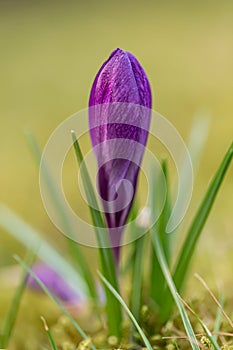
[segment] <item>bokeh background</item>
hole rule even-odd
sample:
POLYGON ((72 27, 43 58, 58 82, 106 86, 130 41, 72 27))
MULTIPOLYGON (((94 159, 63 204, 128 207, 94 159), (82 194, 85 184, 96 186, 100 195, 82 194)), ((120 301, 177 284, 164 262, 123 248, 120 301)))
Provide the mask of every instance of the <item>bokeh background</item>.
MULTIPOLYGON (((46 233, 49 239, 54 240, 54 244, 63 247, 65 239, 51 224, 42 205, 39 191, 38 172, 25 138, 25 130, 32 130, 42 148, 52 132, 64 119, 87 106, 91 84, 98 69, 114 48, 119 47, 135 54, 144 67, 149 77, 153 91, 153 108, 170 120, 186 141, 195 115, 201 113, 209 115, 209 132, 195 183, 193 199, 188 216, 193 213, 204 193, 211 177, 217 168, 226 150, 232 141, 233 131, 233 4, 232 0, 162 1, 155 0, 82 1, 24 1, 0 0, 0 83, 0 157, 1 161, 0 180, 0 200, 17 212, 26 220, 46 233)), ((232 276, 233 262, 232 255, 233 243, 232 200, 233 190, 232 167, 227 175, 201 239, 193 267, 215 284, 220 278, 230 285, 232 276)), ((5 232, 0 230, 0 267, 15 263, 11 255, 23 251, 22 247, 5 232)), ((71 201, 75 202, 75 168, 74 158, 70 157, 65 173, 67 193, 71 201)), ((87 254, 95 255, 95 250, 85 247, 87 254)), ((160 159, 160 147, 155 152, 160 159)))

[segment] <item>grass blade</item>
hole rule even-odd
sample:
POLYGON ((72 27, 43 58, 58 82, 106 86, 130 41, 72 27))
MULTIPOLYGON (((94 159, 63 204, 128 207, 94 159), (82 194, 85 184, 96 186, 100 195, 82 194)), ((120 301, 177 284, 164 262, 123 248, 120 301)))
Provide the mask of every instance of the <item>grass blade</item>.
POLYGON ((171 241, 173 237, 173 235, 169 234, 166 233, 166 226, 171 214, 171 195, 170 184, 168 176, 168 164, 167 159, 163 159, 161 165, 162 165, 162 169, 163 175, 160 176, 164 176, 166 185, 166 197, 163 210, 160 217, 159 222, 159 232, 162 242, 164 252, 168 265, 170 265, 171 259, 171 241))
POLYGON ((218 337, 218 333, 221 325, 222 317, 223 315, 227 321, 232 328, 233 328, 233 323, 232 321, 223 308, 224 300, 223 296, 221 294, 219 302, 217 298, 216 298, 214 294, 210 289, 206 283, 201 276, 196 273, 195 276, 202 284, 218 307, 215 321, 214 332, 213 332, 215 340, 217 341, 218 337))
POLYGON ((199 274, 195 273, 195 276, 201 283, 210 295, 213 300, 221 311, 227 321, 231 327, 232 329, 233 327, 233 323, 231 319, 227 314, 222 307, 221 302, 218 301, 214 294, 208 286, 207 284, 199 274))
MULTIPOLYGON (((24 269, 38 284, 45 293, 49 296, 52 301, 54 301, 59 308, 67 317, 75 328, 84 339, 89 339, 89 337, 87 335, 73 318, 67 311, 64 307, 59 301, 48 289, 40 279, 34 274, 30 268, 20 257, 16 256, 15 255, 15 259, 24 269)), ((91 346, 92 350, 96 350, 95 346, 92 344, 91 346)))
MULTIPOLYGON (((164 285, 165 280, 158 260, 153 246, 151 247, 150 268, 150 296, 155 303, 158 308, 161 303, 161 298, 163 293, 164 285), (155 277, 157 282, 156 284, 154 283, 155 277)), ((159 190, 160 190, 160 184, 161 180, 160 173, 156 167, 152 167, 151 172, 150 181, 152 184, 152 190, 150 196, 150 205, 152 214, 157 216, 157 211, 159 206, 158 201, 161 198, 159 190), (156 190, 156 189, 158 189, 158 194, 156 190)), ((154 226, 153 230, 154 234, 159 235, 158 227, 159 227, 158 220, 154 226)))
POLYGON ((38 231, 33 228, 24 221, 12 211, 4 205, 0 204, 0 226, 13 236, 16 239, 29 250, 33 251, 37 256, 47 264, 51 266, 81 297, 86 298, 87 292, 83 279, 79 274, 67 261, 63 256, 63 255, 56 250, 53 245, 42 239, 45 235, 38 231))
MULTIPOLYGON (((116 269, 112 252, 112 248, 102 248, 105 247, 110 247, 110 244, 107 229, 103 230, 105 226, 102 216, 99 210, 93 208, 99 208, 97 202, 92 184, 88 171, 84 162, 83 156, 77 139, 73 130, 72 132, 72 137, 76 156, 78 163, 81 168, 81 173, 85 191, 89 205, 89 208, 92 219, 94 225, 97 238, 100 248, 98 249, 99 251, 101 263, 101 268, 103 273, 117 291, 118 291, 118 283, 116 269), (101 228, 101 231, 98 229, 101 228)), ((122 314, 117 302, 107 288, 105 288, 107 303, 106 307, 108 318, 109 330, 112 335, 116 335, 120 339, 121 329, 122 314)))
POLYGON ((79 270, 82 275, 83 278, 87 285, 90 297, 96 302, 98 301, 98 294, 96 288, 95 282, 92 275, 89 267, 86 261, 86 259, 83 260, 83 254, 82 254, 77 242, 74 241, 68 238, 67 239, 70 253, 73 260, 74 266, 75 267, 79 270))
POLYGON ((144 250, 145 236, 144 236, 140 238, 135 242, 134 243, 134 249, 133 270, 132 284, 131 297, 131 304, 130 302, 132 312, 137 320, 139 320, 140 315, 141 299, 142 286, 143 276, 143 265, 144 253, 143 255, 144 250))
POLYGON ((48 326, 44 317, 41 316, 41 319, 43 323, 44 327, 45 330, 47 334, 53 350, 58 350, 58 349, 53 338, 48 326))
MULTIPOLYGON (((141 299, 142 288, 143 276, 143 261, 144 255, 143 255, 145 244, 146 235, 144 235, 138 239, 131 244, 132 248, 130 253, 127 259, 127 263, 128 267, 132 270, 132 279, 131 284, 132 286, 130 296, 130 309, 138 322, 140 317, 141 299)), ((128 221, 132 221, 130 231, 131 229, 132 239, 134 236, 134 234, 137 229, 137 227, 140 223, 137 222, 138 208, 137 198, 135 198, 133 205, 131 209, 128 221)))
MULTIPOLYGON (((69 222, 66 212, 64 209, 53 180, 47 164, 46 165, 44 160, 43 162, 41 150, 34 135, 31 133, 27 132, 26 136, 31 150, 34 158, 37 164, 40 168, 49 193, 53 203, 53 205, 63 223, 65 229, 70 238, 74 236, 72 227, 69 222)), ((88 265, 85 257, 83 254, 81 249, 78 244, 70 239, 67 239, 71 255, 75 263, 76 267, 81 273, 84 281, 87 285, 90 297, 97 300, 98 296, 97 295, 95 283, 91 272, 88 265)))
POLYGON ((224 304, 224 299, 222 295, 220 297, 220 302, 221 308, 219 308, 218 307, 215 321, 214 330, 213 332, 215 340, 217 341, 218 337, 218 334, 220 330, 222 319, 222 312, 224 304))
POLYGON ((159 236, 155 233, 156 234, 152 234, 152 240, 156 254, 157 257, 159 262, 168 286, 170 290, 172 296, 177 306, 181 316, 187 335, 189 338, 190 344, 193 350, 198 350, 199 348, 197 340, 188 317, 183 305, 179 299, 177 295, 177 291, 176 288, 169 271, 166 260, 160 241, 159 236))
POLYGON ((175 270, 173 278, 176 285, 178 291, 181 291, 185 281, 185 276, 186 276, 195 247, 204 225, 207 219, 215 199, 225 175, 226 172, 231 162, 233 153, 233 144, 231 144, 220 166, 210 184, 206 194, 194 218, 183 245, 177 261, 175 270))
POLYGON ((137 201, 137 197, 134 198, 133 204, 130 210, 129 215, 127 219, 127 224, 131 222, 130 229, 130 234, 131 236, 130 241, 133 243, 127 246, 127 254, 122 255, 125 256, 125 261, 121 261, 122 264, 120 266, 120 272, 121 276, 123 276, 130 272, 132 272, 134 266, 135 252, 135 242, 136 244, 135 237, 135 231, 137 227, 137 217, 139 210, 138 202, 137 201))
MULTIPOLYGON (((198 170, 201 158, 205 144, 207 139, 209 127, 209 116, 202 113, 198 113, 193 122, 188 138, 187 143, 187 147, 191 158, 194 176, 195 176, 198 170)), ((171 240, 172 250, 175 252, 180 241, 179 237, 182 230, 183 224, 181 223, 174 231, 171 236, 171 240)), ((187 167, 185 161, 181 169, 182 174, 179 176, 184 180, 182 185, 182 189, 184 194, 186 193, 186 189, 190 184, 189 174, 187 172, 187 167)), ((180 203, 180 211, 184 207, 184 203, 180 203)), ((186 196, 183 196, 184 201, 186 196)))
MULTIPOLYGON (((177 260, 174 271, 173 275, 173 279, 179 293, 180 293, 185 283, 188 270, 196 245, 209 214, 217 194, 222 183, 227 170, 229 167, 232 159, 233 153, 233 143, 232 143, 225 155, 217 171, 214 176, 194 218, 189 229, 177 260)), ((167 287, 164 296, 166 303, 163 309, 163 316, 165 320, 169 318, 174 302, 167 287)))
MULTIPOLYGON (((162 245, 166 260, 168 264, 170 263, 171 253, 171 239, 173 239, 172 235, 166 233, 166 226, 171 213, 170 196, 170 191, 168 179, 168 170, 167 161, 163 159, 162 164, 162 169, 157 170, 156 168, 153 168, 151 177, 152 187, 151 199, 150 199, 152 211, 157 217, 157 213, 162 204, 164 206, 162 212, 158 220, 154 226, 153 230, 153 234, 160 237, 160 241, 162 245), (166 189, 166 196, 164 204, 164 192, 166 189), (164 185, 167 185, 165 190, 164 185)), ((152 299, 155 303, 158 308, 158 314, 157 316, 160 320, 160 314, 163 309, 164 299, 164 292, 166 283, 158 258, 152 244, 151 253, 151 263, 150 282, 151 280, 150 289, 150 295, 152 299), (153 282, 156 280, 156 283, 153 282)))
POLYGON ((207 336, 213 346, 214 349, 217 350, 221 350, 221 349, 217 342, 215 338, 210 331, 203 321, 202 321, 198 315, 177 293, 178 296, 182 302, 188 309, 196 318, 199 323, 203 329, 207 336))
POLYGON ((132 313, 129 309, 126 304, 122 298, 119 294, 107 280, 99 271, 98 273, 99 275, 104 284, 111 292, 123 308, 130 318, 134 325, 138 331, 146 346, 148 350, 153 350, 153 349, 148 339, 141 328, 137 322, 137 321, 132 313))
POLYGON ((193 169, 194 167, 194 172, 196 173, 198 169, 200 160, 208 135, 210 118, 209 118, 208 114, 199 113, 194 119, 188 139, 188 150, 189 150, 192 161, 193 169))
POLYGON ((7 348, 15 323, 20 305, 21 300, 26 286, 27 278, 27 272, 26 274, 23 270, 22 276, 20 280, 20 282, 16 290, 12 301, 8 312, 5 320, 2 332, 2 337, 0 340, 0 344, 1 348, 7 348))
MULTIPOLYGON (((74 131, 71 131, 73 142, 76 158, 78 163, 81 168, 82 172, 82 178, 87 199, 91 216, 96 229, 96 233, 98 242, 100 247, 110 247, 110 243, 108 235, 107 230, 101 230, 101 234, 97 228, 105 228, 106 226, 100 211, 99 208, 91 180, 86 166, 83 157, 79 144, 74 131)), ((108 253, 110 262, 109 271, 111 269, 115 270, 113 259, 113 255, 111 259, 108 253)))
MULTIPOLYGON (((151 260, 150 281, 150 296, 153 301, 155 304, 157 311, 158 323, 162 323, 163 319, 160 314, 163 309, 163 303, 164 299, 163 296, 165 285, 165 281, 159 262, 153 246, 152 245, 151 251, 151 255, 150 260, 151 260), (156 281, 156 283, 153 282, 156 281)), ((153 234, 158 235, 158 230, 156 226, 153 230, 153 234)))

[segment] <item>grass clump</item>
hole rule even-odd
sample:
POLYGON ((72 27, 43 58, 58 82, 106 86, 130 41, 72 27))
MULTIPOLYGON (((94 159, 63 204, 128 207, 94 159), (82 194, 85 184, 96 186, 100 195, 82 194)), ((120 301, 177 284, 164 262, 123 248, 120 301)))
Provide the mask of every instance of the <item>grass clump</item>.
MULTIPOLYGON (((210 318, 207 323, 205 319, 208 303, 202 308, 200 304, 192 305, 185 301, 182 294, 191 262, 197 243, 221 185, 232 160, 233 150, 233 145, 230 145, 206 192, 194 217, 176 261, 173 267, 171 258, 174 254, 172 242, 174 238, 166 234, 166 224, 171 213, 172 195, 168 173, 168 164, 163 160, 160 172, 152 172, 150 200, 150 213, 157 213, 157 202, 156 191, 164 174, 167 187, 167 194, 164 207, 158 221, 149 229, 147 234, 142 237, 133 244, 129 267, 124 274, 114 261, 112 249, 102 247, 103 240, 108 240, 106 224, 99 209, 93 209, 92 204, 98 205, 87 168, 82 165, 82 175, 85 189, 89 203, 89 208, 95 229, 97 238, 100 244, 99 253, 101 271, 93 275, 85 260, 81 262, 79 272, 75 268, 82 255, 79 247, 73 251, 75 258, 74 262, 67 262, 62 255, 58 253, 54 247, 40 238, 40 234, 3 205, 0 209, 0 225, 34 252, 44 261, 49 260, 61 274, 65 274, 66 283, 73 284, 78 291, 80 281, 80 292, 87 297, 91 310, 88 316, 95 315, 97 328, 91 328, 90 324, 80 325, 79 317, 73 315, 66 307, 33 272, 29 265, 20 258, 16 257, 17 262, 22 266, 25 272, 17 290, 9 312, 7 316, 0 341, 2 347, 6 347, 10 340, 21 299, 26 283, 27 274, 32 277, 63 314, 55 323, 48 327, 44 316, 43 323, 48 337, 48 341, 38 345, 38 349, 48 349, 48 343, 53 350, 139 349, 156 350, 165 349, 169 350, 178 349, 184 350, 189 349, 197 350, 203 348, 218 350, 231 347, 233 322, 222 307, 222 301, 217 299, 200 276, 197 277, 217 306, 217 310, 215 314, 210 313, 210 318), (125 288, 131 279, 133 282, 131 291, 125 288), (105 229, 105 235, 101 237, 99 229, 105 229), (97 285, 97 277, 102 286, 97 285), (146 262, 150 267, 145 270, 146 262), (150 259, 146 259, 150 251, 150 259), (41 243, 41 249, 37 248, 41 243), (145 283, 147 278, 149 282, 145 283)), ((72 132, 75 152, 79 165, 84 161, 78 141, 72 132)), ((52 188, 51 192, 54 202, 57 202, 56 189, 52 188)), ((52 182, 47 168, 45 178, 49 185, 52 182)), ((135 206, 131 214, 133 218, 137 212, 135 206)), ((55 210, 61 211, 61 205, 55 205, 55 210)), ((139 225, 135 220, 134 226, 139 225)))

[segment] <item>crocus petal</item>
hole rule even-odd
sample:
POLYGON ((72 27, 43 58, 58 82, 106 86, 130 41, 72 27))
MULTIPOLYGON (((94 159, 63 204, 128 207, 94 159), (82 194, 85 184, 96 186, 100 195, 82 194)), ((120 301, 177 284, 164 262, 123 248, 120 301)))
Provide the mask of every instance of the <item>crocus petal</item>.
MULTIPOLYGON (((74 304, 80 300, 80 296, 72 289, 60 275, 49 266, 42 262, 40 262, 33 265, 31 269, 37 278, 46 286, 48 290, 62 301, 68 303, 74 304)), ((29 275, 28 282, 28 286, 36 290, 42 291, 40 287, 36 281, 29 275)))
POLYGON ((119 247, 124 226, 126 222, 134 198, 139 170, 144 151, 147 140, 150 122, 151 96, 150 86, 146 75, 143 69, 135 57, 131 54, 120 49, 116 49, 110 56, 108 60, 103 64, 95 78, 91 91, 89 103, 89 118, 90 134, 98 165, 98 186, 101 197, 110 234, 111 241, 117 261, 119 257, 119 247), (131 183, 132 190, 130 200, 127 184, 131 183), (120 202, 121 208, 118 207, 120 202))

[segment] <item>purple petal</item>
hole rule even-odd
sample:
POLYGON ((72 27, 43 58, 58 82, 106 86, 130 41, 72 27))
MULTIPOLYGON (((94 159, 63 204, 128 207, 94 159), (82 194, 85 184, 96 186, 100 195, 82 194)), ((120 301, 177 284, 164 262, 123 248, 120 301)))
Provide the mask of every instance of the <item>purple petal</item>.
POLYGON ((146 75, 143 69, 137 60, 132 54, 116 49, 110 56, 108 60, 102 65, 94 81, 91 91, 89 103, 89 122, 91 138, 98 165, 98 187, 102 200, 111 240, 117 261, 119 257, 119 248, 122 232, 132 205, 136 189, 137 179, 142 158, 147 140, 151 114, 151 92, 149 83, 146 75), (131 183, 132 192, 130 192, 127 184, 131 183), (129 192, 131 193, 130 199, 129 192))
MULTIPOLYGON (((80 296, 74 291, 60 275, 49 266, 42 262, 33 264, 32 271, 41 282, 46 286, 48 290, 62 301, 74 304, 75 303, 80 300, 80 296)), ((42 291, 40 287, 36 281, 29 275, 28 282, 28 286, 36 290, 42 291)))
POLYGON ((128 57, 131 63, 132 68, 136 82, 137 85, 140 98, 140 104, 151 109, 152 104, 152 100, 150 87, 149 82, 145 73, 143 69, 136 59, 132 54, 128 52, 128 57))

